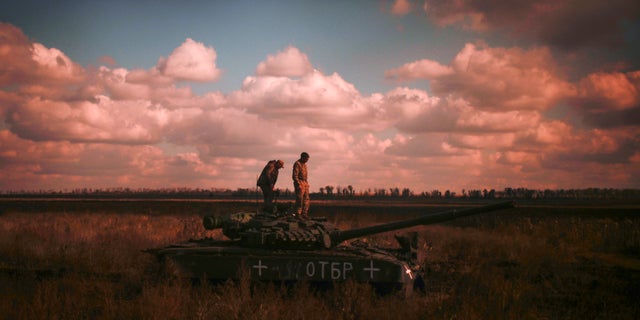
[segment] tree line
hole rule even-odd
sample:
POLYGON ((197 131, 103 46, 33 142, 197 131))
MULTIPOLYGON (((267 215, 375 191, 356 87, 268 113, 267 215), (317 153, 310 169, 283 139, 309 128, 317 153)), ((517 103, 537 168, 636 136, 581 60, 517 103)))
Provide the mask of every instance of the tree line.
MULTIPOLYGON (((311 197, 317 199, 343 199, 347 198, 362 199, 550 199, 589 200, 640 199, 640 189, 591 188, 577 189, 544 189, 514 188, 508 187, 501 190, 489 189, 462 189, 460 193, 454 191, 434 189, 430 191, 415 192, 409 188, 371 188, 363 190, 356 190, 351 184, 345 187, 328 185, 319 188, 317 192, 312 192, 311 197)), ((147 198, 247 198, 261 198, 261 191, 256 188, 239 188, 234 190, 226 188, 190 188, 186 187, 174 188, 80 188, 60 190, 36 190, 0 191, 0 196, 5 197, 23 196, 28 197, 79 197, 120 198, 124 197, 147 198)), ((295 198, 294 191, 287 189, 279 190, 279 197, 287 199, 295 198)))

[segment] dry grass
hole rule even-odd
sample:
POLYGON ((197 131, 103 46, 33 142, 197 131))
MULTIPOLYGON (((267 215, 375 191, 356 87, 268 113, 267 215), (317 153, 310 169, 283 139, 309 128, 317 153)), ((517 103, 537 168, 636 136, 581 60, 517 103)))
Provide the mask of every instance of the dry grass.
MULTIPOLYGON (((156 259, 140 251, 192 238, 208 236, 221 237, 219 233, 206 232, 201 226, 201 214, 150 214, 143 208, 125 213, 108 212, 96 207, 94 211, 70 212, 49 211, 25 212, 6 210, 0 219, 0 318, 7 319, 350 319, 419 319, 432 318, 471 319, 635 319, 640 313, 640 217, 632 215, 614 216, 586 216, 577 211, 571 214, 544 214, 517 209, 507 213, 491 214, 438 225, 412 228, 421 235, 420 257, 425 270, 427 290, 407 298, 400 295, 377 296, 368 285, 349 282, 339 284, 331 291, 317 292, 303 283, 289 289, 270 284, 251 285, 247 279, 216 285, 207 283, 193 284, 182 279, 159 277, 156 259)), ((344 228, 397 219, 399 215, 379 216, 356 215, 344 208, 329 218, 344 228)), ((392 235, 388 233, 367 240, 384 246, 392 243, 392 235)), ((230 208, 215 208, 225 213, 230 208)))

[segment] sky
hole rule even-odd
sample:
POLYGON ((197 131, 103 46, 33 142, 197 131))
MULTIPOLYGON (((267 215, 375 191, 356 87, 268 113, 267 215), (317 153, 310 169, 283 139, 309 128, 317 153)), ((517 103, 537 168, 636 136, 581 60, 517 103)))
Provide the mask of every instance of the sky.
POLYGON ((406 187, 414 191, 525 188, 538 189, 609 188, 640 188, 640 2, 633 0, 525 0, 497 2, 492 0, 280 1, 172 1, 168 0, 110 1, 24 1, 0 2, 0 191, 37 190, 67 190, 81 188, 254 188, 257 177, 269 159, 284 160, 276 188, 293 189, 290 170, 302 151, 309 153, 309 182, 313 193, 326 186, 352 187, 358 191, 406 187))

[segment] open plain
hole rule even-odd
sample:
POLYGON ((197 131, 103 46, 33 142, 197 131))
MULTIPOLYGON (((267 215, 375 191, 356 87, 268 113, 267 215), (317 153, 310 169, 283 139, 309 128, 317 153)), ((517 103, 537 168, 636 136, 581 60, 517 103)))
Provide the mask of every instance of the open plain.
MULTIPOLYGON (((243 201, 140 200, 0 199, 0 318, 9 319, 379 319, 634 319, 640 318, 640 208, 636 205, 609 203, 555 203, 530 201, 508 210, 464 218, 442 224, 413 227, 420 237, 419 258, 425 272, 426 290, 407 297, 397 293, 378 297, 367 284, 341 283, 331 290, 319 292, 302 283, 292 288, 284 288, 271 284, 252 285, 246 281, 219 284, 195 283, 162 274, 155 258, 142 251, 193 238, 222 237, 220 231, 207 231, 200 225, 203 214, 225 214, 256 209, 256 203, 243 201)), ((342 230, 415 217, 419 215, 478 204, 467 201, 436 203, 385 201, 316 201, 312 200, 312 216, 325 216, 342 230)), ((395 231, 364 238, 371 243, 387 246, 393 245, 395 231)))

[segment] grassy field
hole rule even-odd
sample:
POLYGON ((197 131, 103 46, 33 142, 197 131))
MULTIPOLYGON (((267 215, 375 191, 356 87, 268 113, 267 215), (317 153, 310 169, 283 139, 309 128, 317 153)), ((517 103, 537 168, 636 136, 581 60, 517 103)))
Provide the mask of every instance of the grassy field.
MULTIPOLYGON (((200 226, 203 214, 222 214, 240 211, 255 211, 256 203, 197 201, 34 201, 2 200, 0 210, 0 319, 376 319, 640 319, 640 213, 637 206, 615 206, 530 204, 499 212, 464 218, 442 224, 410 228, 420 235, 420 259, 426 273, 426 291, 407 297, 401 295, 377 296, 367 284, 346 282, 327 292, 317 292, 303 283, 290 289, 269 284, 252 285, 247 281, 214 285, 203 283, 195 285, 189 281, 160 275, 156 260, 141 250, 206 236, 221 237, 220 231, 206 231, 200 226)), ((343 229, 403 219, 465 205, 377 203, 312 203, 312 214, 323 216, 343 229)), ((386 246, 393 244, 393 231, 368 238, 369 242, 386 246)))

